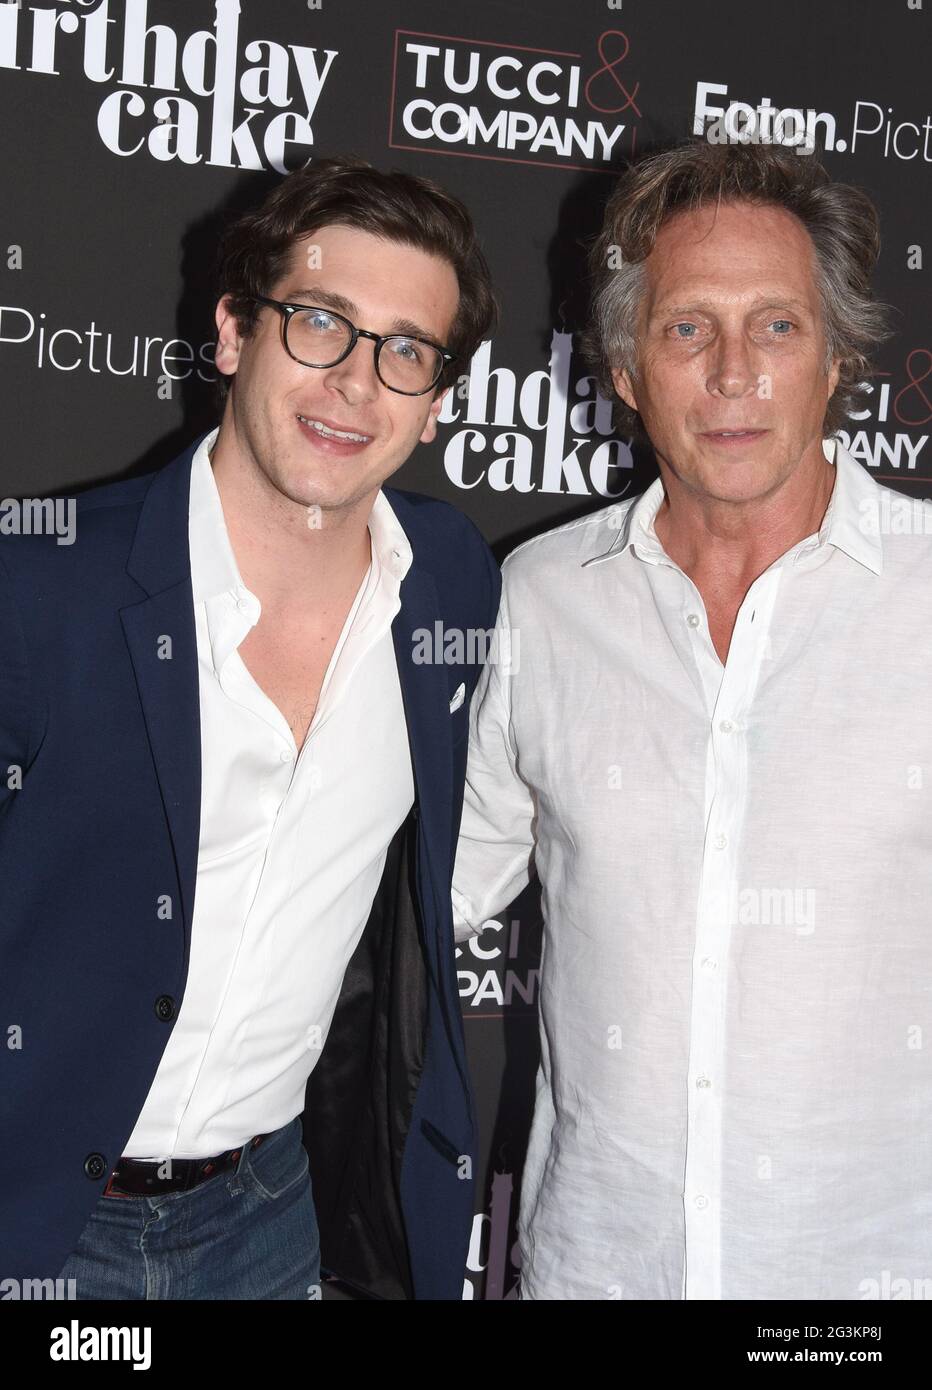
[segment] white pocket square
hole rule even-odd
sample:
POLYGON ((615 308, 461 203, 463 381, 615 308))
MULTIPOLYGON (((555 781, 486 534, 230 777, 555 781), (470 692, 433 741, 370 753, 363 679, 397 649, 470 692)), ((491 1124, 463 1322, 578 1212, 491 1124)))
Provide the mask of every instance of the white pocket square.
POLYGON ((450 712, 453 713, 463 704, 465 696, 465 684, 461 683, 458 687, 454 695, 450 701, 450 712))

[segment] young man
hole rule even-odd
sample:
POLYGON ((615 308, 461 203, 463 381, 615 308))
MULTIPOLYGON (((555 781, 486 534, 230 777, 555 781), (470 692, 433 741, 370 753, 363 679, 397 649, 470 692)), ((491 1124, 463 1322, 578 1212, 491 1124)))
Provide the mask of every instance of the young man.
POLYGON ((220 251, 216 365, 230 385, 219 425, 158 474, 91 490, 78 499, 76 543, 62 548, 46 537, 5 537, 2 549, 0 724, 3 795, 0 848, 7 888, 0 929, 2 1025, 9 1037, 0 1089, 0 1276, 75 1279, 78 1298, 298 1299, 319 1297, 318 1229, 324 1267, 375 1297, 459 1298, 472 1212, 473 1118, 455 979, 449 887, 464 777, 466 716, 478 666, 423 663, 419 630, 492 628, 500 590, 496 564, 472 523, 444 503, 381 487, 420 442, 433 440, 443 392, 491 329, 495 308, 486 266, 465 208, 428 179, 378 172, 361 160, 320 160, 283 180, 260 209, 229 228, 220 251))
POLYGON ((529 1299, 848 1299, 876 1296, 886 1271, 918 1288, 932 1266, 932 1050, 922 1045, 932 971, 929 781, 932 764, 932 509, 880 487, 832 435, 855 408, 884 319, 869 287, 879 243, 876 210, 860 190, 831 182, 817 161, 771 145, 707 145, 700 139, 636 164, 616 186, 594 254, 595 310, 591 341, 605 391, 615 391, 652 441, 661 476, 645 493, 532 540, 505 562, 501 621, 520 630, 521 667, 507 681, 490 665, 473 704, 466 801, 455 878, 464 935, 508 904, 527 879, 532 855, 542 882, 545 928, 541 982, 541 1067, 521 1201, 522 1296, 529 1299), (878 734, 878 709, 896 710, 878 734))

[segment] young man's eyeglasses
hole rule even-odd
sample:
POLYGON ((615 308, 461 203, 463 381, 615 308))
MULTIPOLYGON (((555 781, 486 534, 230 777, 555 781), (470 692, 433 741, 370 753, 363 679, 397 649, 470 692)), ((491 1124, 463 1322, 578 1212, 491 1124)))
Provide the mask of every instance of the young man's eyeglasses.
POLYGON ((262 295, 254 295, 253 300, 276 309, 282 314, 284 346, 291 357, 303 365, 316 368, 333 367, 346 358, 362 336, 373 341, 375 370, 382 384, 392 391, 411 396, 424 394, 435 387, 447 365, 455 359, 455 354, 426 338, 408 334, 379 335, 356 327, 350 320, 330 309, 278 301, 262 295))

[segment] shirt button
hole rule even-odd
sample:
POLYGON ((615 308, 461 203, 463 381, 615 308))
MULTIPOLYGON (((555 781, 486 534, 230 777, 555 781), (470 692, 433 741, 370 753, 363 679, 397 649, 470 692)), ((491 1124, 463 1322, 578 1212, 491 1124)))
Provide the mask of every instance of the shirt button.
POLYGON ((696 1079, 696 1087, 702 1089, 710 1088, 712 1083, 708 1077, 701 1076, 696 1079))
POLYGON ((723 834, 719 834, 714 841, 715 849, 722 850, 728 845, 727 837, 723 834))
POLYGON ((735 727, 734 723, 727 719, 720 721, 719 728, 722 733, 727 734, 733 731, 735 727))
POLYGON ((694 1200, 694 1205, 701 1210, 706 1208, 709 1203, 709 1199, 704 1194, 698 1194, 694 1200))
POLYGON ((280 754, 280 761, 283 763, 289 763, 293 761, 293 755, 288 751, 282 751, 280 754))
POLYGON ((714 958, 706 956, 701 962, 702 968, 708 971, 714 971, 717 967, 717 962, 714 958))
POLYGON ((700 619, 697 614, 692 613, 688 615, 686 620, 688 625, 693 628, 699 627, 700 619))

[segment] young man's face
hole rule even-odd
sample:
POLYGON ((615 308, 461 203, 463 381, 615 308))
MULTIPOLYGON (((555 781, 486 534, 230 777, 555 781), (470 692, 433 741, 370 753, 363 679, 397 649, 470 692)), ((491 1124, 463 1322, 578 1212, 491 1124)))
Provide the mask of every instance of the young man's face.
MULTIPOLYGON (((262 473, 277 491, 298 504, 330 510, 370 506, 381 483, 401 466, 418 443, 433 440, 442 398, 431 393, 408 397, 384 387, 374 369, 375 342, 361 337, 348 357, 331 368, 307 367, 290 357, 284 346, 280 311, 260 304, 258 325, 252 337, 241 338, 224 296, 217 306, 218 341, 216 359, 218 370, 234 375, 222 425, 242 461, 262 473), (360 442, 326 438, 300 418, 364 437, 360 442)), ((460 294, 455 269, 441 257, 346 226, 333 224, 294 244, 288 270, 268 293, 271 299, 336 309, 358 327, 380 334, 415 331, 446 347, 460 294)))
POLYGON ((739 503, 768 496, 789 478, 805 455, 819 449, 826 406, 838 380, 837 363, 825 372, 826 347, 811 239, 800 221, 781 207, 725 204, 678 214, 662 227, 645 265, 647 287, 638 326, 639 368, 635 382, 623 371, 613 373, 617 392, 639 411, 658 458, 689 490, 708 498, 739 503))

